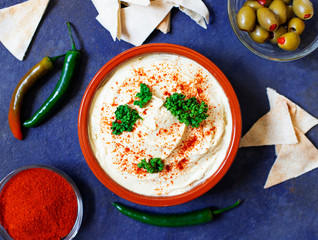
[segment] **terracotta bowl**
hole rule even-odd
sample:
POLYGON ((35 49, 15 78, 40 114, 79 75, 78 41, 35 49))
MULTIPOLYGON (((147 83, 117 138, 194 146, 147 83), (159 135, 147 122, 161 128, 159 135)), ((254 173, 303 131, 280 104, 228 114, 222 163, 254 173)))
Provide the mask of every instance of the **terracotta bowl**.
POLYGON ((182 46, 162 43, 156 44, 149 44, 130 49, 116 56, 103 66, 96 74, 91 81, 84 94, 79 111, 78 126, 79 141, 82 151, 87 163, 92 171, 99 180, 103 184, 114 193, 125 199, 138 204, 149 206, 171 206, 187 202, 200 196, 217 184, 229 169, 234 159, 237 152, 241 135, 241 114, 238 100, 234 91, 228 80, 218 67, 205 57, 197 52, 188 48, 182 46), (209 71, 217 80, 223 89, 229 101, 232 117, 232 132, 230 144, 226 156, 215 173, 204 182, 189 191, 179 195, 171 196, 147 196, 135 193, 125 188, 118 184, 106 174, 95 157, 90 144, 88 132, 88 126, 90 107, 96 91, 103 82, 106 77, 117 67, 121 64, 133 58, 149 53, 170 53, 186 57, 195 61, 209 71))

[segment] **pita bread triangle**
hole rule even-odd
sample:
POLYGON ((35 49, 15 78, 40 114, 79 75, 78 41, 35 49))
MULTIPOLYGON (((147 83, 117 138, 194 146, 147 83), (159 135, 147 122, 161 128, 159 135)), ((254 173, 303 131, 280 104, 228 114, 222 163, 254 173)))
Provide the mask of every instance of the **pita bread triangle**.
POLYGON ((247 133, 242 138, 240 143, 240 147, 259 146, 267 145, 284 144, 294 144, 298 142, 290 116, 287 105, 286 101, 279 101, 275 106, 275 107, 257 121, 247 133))
MULTIPOLYGON (((305 134, 306 133, 313 127, 318 124, 318 119, 314 117, 293 102, 282 95, 279 94, 274 90, 270 88, 267 88, 267 93, 270 106, 271 110, 274 107, 277 102, 282 100, 287 102, 288 107, 291 117, 292 122, 294 126, 295 127, 305 134)), ((279 150, 280 152, 281 145, 276 145, 275 148, 276 155, 278 155, 279 150)))
POLYGON ((167 15, 156 28, 157 29, 161 31, 161 32, 165 34, 169 32, 170 30, 171 13, 170 11, 167 15))
POLYGON ((121 18, 122 34, 121 39, 134 45, 137 46, 141 45, 148 37, 153 31, 167 15, 173 7, 171 3, 160 0, 153 0, 149 6, 131 5, 127 7, 121 9, 121 18))
POLYGON ((267 93, 270 104, 270 108, 272 109, 279 100, 285 100, 287 103, 291 117, 294 127, 298 128, 301 132, 306 133, 313 127, 318 124, 318 119, 314 117, 293 102, 282 95, 279 94, 274 90, 270 88, 267 88, 267 93))
POLYGON ((5 47, 18 59, 22 61, 35 32, 44 13, 50 0, 30 0, 7 8, 0 9, 0 40, 5 47))
POLYGON ((282 145, 277 158, 271 169, 266 182, 264 188, 268 188, 272 186, 280 183, 292 178, 295 178, 318 167, 318 151, 315 147, 301 131, 295 128, 297 136, 299 140, 298 144, 286 145, 282 145))
POLYGON ((93 3, 95 7, 99 14, 96 18, 104 28, 106 28, 110 33, 114 41, 116 41, 116 37, 119 41, 121 37, 121 31, 120 10, 120 2, 117 0, 92 0, 93 3))
POLYGON ((142 5, 142 6, 146 6, 150 5, 150 0, 124 0, 123 2, 131 4, 142 5))
POLYGON ((207 29, 207 25, 205 25, 209 23, 209 11, 208 9, 202 0, 171 0, 171 2, 183 12, 187 15, 203 28, 207 29))

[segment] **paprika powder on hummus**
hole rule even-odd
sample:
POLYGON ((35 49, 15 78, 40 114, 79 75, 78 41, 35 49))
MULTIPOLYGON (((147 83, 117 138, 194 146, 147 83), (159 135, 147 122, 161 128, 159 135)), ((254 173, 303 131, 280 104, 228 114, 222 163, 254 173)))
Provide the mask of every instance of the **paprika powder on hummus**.
POLYGON ((203 182, 216 172, 226 155, 230 143, 232 131, 232 117, 228 100, 222 88, 212 74, 193 60, 173 54, 159 53, 153 53, 136 58, 124 63, 115 69, 104 81, 95 94, 90 110, 89 125, 89 135, 92 149, 103 170, 114 180, 127 189, 140 194, 151 196, 169 196, 183 193, 203 182), (189 98, 194 97, 200 102, 204 101, 208 106, 208 117, 196 128, 181 123, 164 105, 167 98, 174 93, 180 93, 189 98), (116 117, 114 113, 118 105, 127 105, 131 108, 137 110, 142 119, 138 119, 132 132, 124 132, 119 135, 112 134, 111 126, 116 117), (153 158, 161 158, 164 164, 164 169, 157 173, 149 173, 144 169, 138 168, 138 163, 143 159, 150 159, 153 158), (145 107, 141 108, 133 104, 136 99, 136 95, 140 90, 140 83, 146 84, 152 93, 152 97, 145 107))

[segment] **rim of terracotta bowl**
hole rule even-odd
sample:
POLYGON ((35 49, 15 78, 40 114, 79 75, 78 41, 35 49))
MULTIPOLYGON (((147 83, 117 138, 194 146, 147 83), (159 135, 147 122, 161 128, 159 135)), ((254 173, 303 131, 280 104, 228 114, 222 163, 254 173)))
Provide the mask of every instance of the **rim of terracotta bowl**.
POLYGON ((132 48, 121 53, 110 60, 98 71, 89 84, 84 94, 80 107, 78 121, 78 132, 80 145, 86 161, 91 170, 101 183, 114 193, 119 196, 129 201, 139 204, 149 206, 157 206, 159 207, 176 205, 190 201, 204 194, 217 184, 226 173, 233 162, 237 152, 241 135, 242 124, 241 117, 241 113, 239 103, 235 93, 229 81, 219 68, 207 58, 194 50, 178 45, 163 43, 154 43, 132 48), (223 89, 229 101, 232 117, 232 132, 231 139, 227 153, 224 159, 215 173, 202 183, 188 191, 179 195, 169 196, 148 196, 135 193, 127 189, 120 185, 107 175, 100 165, 91 148, 88 132, 88 127, 90 107, 96 91, 103 82, 106 77, 116 68, 123 63, 138 56, 154 53, 167 53, 182 56, 191 59, 209 71, 217 80, 223 89))

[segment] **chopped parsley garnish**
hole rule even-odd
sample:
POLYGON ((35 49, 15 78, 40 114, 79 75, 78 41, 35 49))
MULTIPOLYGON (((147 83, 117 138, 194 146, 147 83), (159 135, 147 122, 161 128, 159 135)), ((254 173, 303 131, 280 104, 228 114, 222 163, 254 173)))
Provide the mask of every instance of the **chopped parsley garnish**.
POLYGON ((164 106, 171 112, 173 116, 176 116, 181 123, 185 123, 187 126, 190 125, 193 127, 199 127, 200 123, 208 117, 207 113, 208 109, 208 106, 203 100, 200 105, 195 97, 193 97, 186 100, 185 99, 185 95, 178 93, 174 93, 169 97, 167 98, 165 103, 164 106))
POLYGON ((139 115, 137 111, 137 110, 131 108, 127 105, 119 105, 116 110, 115 113, 116 119, 112 124, 111 129, 113 130, 112 133, 112 134, 116 135, 120 135, 122 132, 126 131, 131 132, 133 129, 134 125, 138 119, 142 119, 139 115))
POLYGON ((163 169, 164 164, 160 158, 153 158, 148 161, 150 162, 148 162, 144 159, 139 163, 137 164, 138 168, 142 168, 146 169, 148 173, 156 173, 162 171, 163 169))
POLYGON ((152 93, 151 93, 149 88, 146 84, 142 83, 140 85, 140 92, 136 94, 136 98, 137 97, 141 99, 139 100, 134 101, 134 105, 136 105, 140 107, 140 108, 144 108, 146 104, 150 101, 152 97, 152 93))

